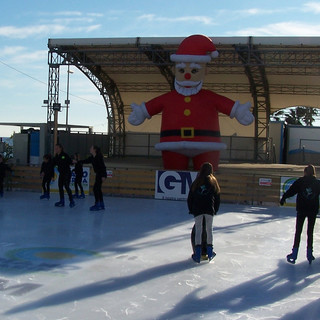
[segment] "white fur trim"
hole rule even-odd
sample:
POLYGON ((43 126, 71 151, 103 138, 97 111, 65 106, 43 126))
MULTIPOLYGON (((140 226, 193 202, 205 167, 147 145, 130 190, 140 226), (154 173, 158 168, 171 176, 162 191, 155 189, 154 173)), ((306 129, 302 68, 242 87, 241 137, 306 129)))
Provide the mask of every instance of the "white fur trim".
POLYGON ((217 58, 219 56, 219 52, 217 50, 212 52, 211 53, 211 57, 213 58, 217 58))
POLYGON ((146 117, 146 118, 150 119, 151 117, 148 112, 146 106, 144 102, 141 104, 141 108, 143 112, 143 113, 146 117))
POLYGON ((217 142, 205 142, 183 141, 178 141, 176 142, 162 142, 155 145, 155 149, 159 151, 170 151, 179 153, 189 157, 193 157, 205 152, 214 151, 225 150, 227 146, 223 143, 217 142))
POLYGON ((171 61, 176 62, 192 62, 207 63, 211 61, 211 56, 209 55, 188 55, 172 54, 170 57, 171 61))

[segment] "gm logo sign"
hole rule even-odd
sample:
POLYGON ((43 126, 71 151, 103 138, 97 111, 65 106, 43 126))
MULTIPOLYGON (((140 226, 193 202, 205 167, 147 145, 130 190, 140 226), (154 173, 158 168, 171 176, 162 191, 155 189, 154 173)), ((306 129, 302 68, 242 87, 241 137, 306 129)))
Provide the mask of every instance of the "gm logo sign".
POLYGON ((195 179, 197 175, 197 172, 181 171, 159 171, 159 169, 156 173, 155 198, 158 199, 186 200, 192 183, 195 179))

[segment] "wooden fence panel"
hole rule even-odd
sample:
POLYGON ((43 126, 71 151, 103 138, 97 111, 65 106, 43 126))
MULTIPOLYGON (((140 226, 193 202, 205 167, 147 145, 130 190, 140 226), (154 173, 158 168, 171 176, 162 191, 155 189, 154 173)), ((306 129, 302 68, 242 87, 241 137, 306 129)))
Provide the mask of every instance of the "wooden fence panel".
MULTIPOLYGON (((280 182, 281 176, 298 176, 292 172, 284 173, 282 171, 270 170, 259 170, 243 169, 239 170, 233 169, 224 170, 219 170, 216 175, 221 188, 221 198, 222 202, 256 205, 263 204, 278 204, 280 196, 280 182)), ((113 177, 109 177, 103 185, 103 193, 107 195, 140 197, 153 198, 155 193, 155 185, 156 169, 138 169, 132 168, 130 169, 122 168, 120 169, 111 169, 113 177)), ((17 190, 24 190, 41 192, 40 167, 18 166, 13 167, 14 173, 9 180, 11 188, 17 190)), ((92 187, 94 183, 95 174, 91 168, 90 181, 90 192, 92 192, 92 187)))

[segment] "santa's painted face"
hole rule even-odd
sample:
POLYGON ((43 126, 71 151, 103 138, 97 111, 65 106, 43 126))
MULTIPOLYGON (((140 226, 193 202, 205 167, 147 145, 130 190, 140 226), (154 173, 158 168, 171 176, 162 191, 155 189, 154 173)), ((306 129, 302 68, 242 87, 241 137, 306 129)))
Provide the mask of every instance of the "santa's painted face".
POLYGON ((206 64, 202 64, 193 62, 189 63, 182 62, 176 64, 175 69, 175 87, 178 92, 184 95, 188 95, 195 94, 200 91, 206 72, 206 64))

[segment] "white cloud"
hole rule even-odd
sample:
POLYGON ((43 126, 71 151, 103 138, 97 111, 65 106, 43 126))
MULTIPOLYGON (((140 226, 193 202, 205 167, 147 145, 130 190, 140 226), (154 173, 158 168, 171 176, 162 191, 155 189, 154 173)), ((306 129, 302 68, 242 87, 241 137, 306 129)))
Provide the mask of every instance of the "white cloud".
POLYGON ((20 52, 22 52, 27 49, 26 48, 22 46, 6 46, 2 48, 0 48, 0 56, 3 57, 9 56, 10 57, 14 54, 16 54, 20 52))
POLYGON ((64 29, 65 31, 65 27, 61 25, 34 25, 32 26, 17 27, 15 26, 6 26, 0 27, 0 36, 11 38, 24 39, 33 36, 41 35, 51 33, 56 33, 63 32, 64 29))
POLYGON ((186 22, 190 23, 194 22, 201 23, 207 25, 214 24, 214 23, 211 17, 205 16, 186 16, 170 18, 168 17, 159 17, 154 14, 146 14, 138 17, 138 20, 145 20, 149 22, 167 22, 171 23, 182 22, 186 22))
POLYGON ((303 11, 308 12, 310 12, 318 14, 320 13, 320 2, 308 2, 303 5, 303 11))
POLYGON ((62 24, 43 24, 41 25, 36 25, 20 27, 12 26, 6 26, 0 27, 0 36, 7 37, 7 38, 24 39, 36 36, 41 36, 43 39, 49 35, 65 34, 75 32, 87 33, 98 29, 102 26, 98 24, 94 25, 83 26, 77 27, 72 27, 66 26, 62 24))
POLYGON ((250 28, 243 29, 231 32, 227 32, 231 35, 244 36, 300 36, 319 36, 320 32, 320 24, 310 24, 298 22, 279 22, 281 23, 276 23, 263 26, 259 28, 254 27, 250 28))
POLYGON ((53 15, 60 16, 58 15, 65 16, 82 16, 83 14, 82 12, 78 11, 61 11, 57 12, 54 12, 53 15))

